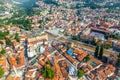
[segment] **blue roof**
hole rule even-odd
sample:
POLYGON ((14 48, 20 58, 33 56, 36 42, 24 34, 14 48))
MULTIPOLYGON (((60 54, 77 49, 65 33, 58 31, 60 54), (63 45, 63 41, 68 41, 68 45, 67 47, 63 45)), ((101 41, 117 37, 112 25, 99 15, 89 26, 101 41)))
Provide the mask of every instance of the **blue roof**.
POLYGON ((67 49, 67 54, 70 55, 74 54, 73 53, 73 51, 69 49, 68 51, 67 49))

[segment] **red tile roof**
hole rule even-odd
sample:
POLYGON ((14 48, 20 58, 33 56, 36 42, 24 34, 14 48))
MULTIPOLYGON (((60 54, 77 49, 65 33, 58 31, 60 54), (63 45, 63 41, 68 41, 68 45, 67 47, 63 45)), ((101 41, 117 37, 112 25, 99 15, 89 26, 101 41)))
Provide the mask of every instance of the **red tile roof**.
POLYGON ((6 59, 4 55, 3 54, 0 58, 0 64, 3 68, 5 72, 8 70, 7 67, 7 63, 6 59))
POLYGON ((78 60, 82 61, 88 54, 88 53, 84 51, 77 48, 75 48, 73 52, 74 52, 79 55, 77 56, 78 60))
POLYGON ((21 53, 17 53, 20 55, 15 56, 11 55, 13 56, 8 56, 8 58, 10 65, 10 69, 13 70, 13 66, 16 66, 14 67, 19 68, 25 66, 25 62, 24 51, 19 52, 21 53), (19 61, 17 65, 17 63, 16 58, 19 57, 19 61))

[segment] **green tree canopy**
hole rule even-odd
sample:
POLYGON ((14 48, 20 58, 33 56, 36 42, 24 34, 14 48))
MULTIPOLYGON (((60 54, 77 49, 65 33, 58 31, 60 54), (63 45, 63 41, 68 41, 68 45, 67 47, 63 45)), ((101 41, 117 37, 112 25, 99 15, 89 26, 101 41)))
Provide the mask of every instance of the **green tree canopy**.
POLYGON ((20 38, 18 33, 16 33, 15 36, 16 41, 19 42, 20 42, 20 38))
POLYGON ((88 56, 87 55, 84 59, 86 62, 90 60, 90 57, 88 56))
POLYGON ((2 48, 2 51, 1 49, 0 54, 4 54, 6 52, 4 48, 2 48))
POLYGON ((5 32, 0 31, 0 40, 4 39, 9 33, 9 31, 5 31, 5 32))
POLYGON ((78 70, 77 74, 78 78, 80 78, 84 76, 85 75, 84 71, 80 70, 78 70))
POLYGON ((31 20, 27 20, 23 18, 21 18, 17 19, 17 20, 13 18, 12 20, 12 18, 10 19, 9 19, 7 23, 9 24, 12 23, 12 25, 16 25, 23 29, 27 30, 31 30, 31 25, 32 21, 31 20))
POLYGON ((74 35, 72 37, 73 40, 78 40, 79 41, 80 40, 78 36, 74 35))
POLYGON ((0 12, 5 11, 5 7, 1 6, 0 8, 0 12))
POLYGON ((19 62, 20 58, 18 57, 16 57, 16 59, 17 65, 19 62))
POLYGON ((12 46, 13 44, 13 42, 8 38, 6 38, 6 45, 8 46, 12 46))
POLYGON ((102 57, 104 53, 104 49, 103 44, 100 49, 99 55, 99 59, 102 59, 102 57))
POLYGON ((105 33, 104 37, 107 39, 111 36, 107 33, 105 33))
POLYGON ((97 44, 94 54, 95 57, 98 57, 99 47, 97 44))
POLYGON ((71 43, 69 41, 67 44, 67 49, 68 51, 71 47, 71 43))
POLYGON ((42 29, 42 25, 39 25, 39 28, 42 29))
POLYGON ((6 53, 5 49, 3 47, 2 50, 0 52, 0 56, 1 56, 6 53))
POLYGON ((3 77, 5 72, 4 73, 4 69, 0 66, 0 78, 2 78, 3 77))
POLYGON ((94 37, 92 43, 92 44, 96 46, 97 44, 96 40, 95 39, 94 37))
POLYGON ((116 66, 120 68, 120 54, 119 52, 118 59, 116 65, 116 66))
POLYGON ((45 67, 44 68, 42 72, 42 75, 46 78, 52 79, 55 75, 55 74, 52 68, 47 66, 45 67))
POLYGON ((3 43, 1 40, 0 42, 1 46, 3 43))
POLYGON ((39 24, 43 23, 43 20, 39 20, 38 23, 41 23, 39 24))
POLYGON ((115 39, 119 39, 119 35, 118 34, 114 34, 110 36, 115 39))

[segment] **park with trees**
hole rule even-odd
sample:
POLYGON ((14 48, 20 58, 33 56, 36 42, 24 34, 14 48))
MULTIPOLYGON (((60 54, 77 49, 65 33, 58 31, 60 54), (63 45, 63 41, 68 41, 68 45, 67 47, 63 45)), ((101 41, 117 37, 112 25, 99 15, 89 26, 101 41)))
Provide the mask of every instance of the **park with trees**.
POLYGON ((85 75, 84 71, 80 70, 79 69, 77 73, 78 79, 84 76, 85 75))
POLYGON ((54 70, 49 66, 45 66, 42 72, 42 75, 45 77, 43 78, 53 79, 55 75, 54 70))

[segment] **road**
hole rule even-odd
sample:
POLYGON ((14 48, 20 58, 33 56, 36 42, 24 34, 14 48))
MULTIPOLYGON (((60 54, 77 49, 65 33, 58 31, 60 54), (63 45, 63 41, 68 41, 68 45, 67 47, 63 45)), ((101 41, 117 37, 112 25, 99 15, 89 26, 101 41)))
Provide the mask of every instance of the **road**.
POLYGON ((24 73, 23 71, 22 79, 20 80, 25 80, 25 75, 27 71, 27 69, 29 65, 27 52, 27 38, 24 42, 24 52, 26 64, 25 63, 24 73))
MULTIPOLYGON (((78 41, 72 40, 69 39, 69 41, 74 43, 75 46, 79 46, 83 48, 92 52, 96 51, 95 50, 95 47, 89 46, 82 43, 78 41)), ((104 51, 104 55, 116 54, 112 51, 109 51, 105 49, 104 51)), ((66 39, 62 37, 60 38, 58 39, 62 41, 63 41, 67 40, 66 39)))

